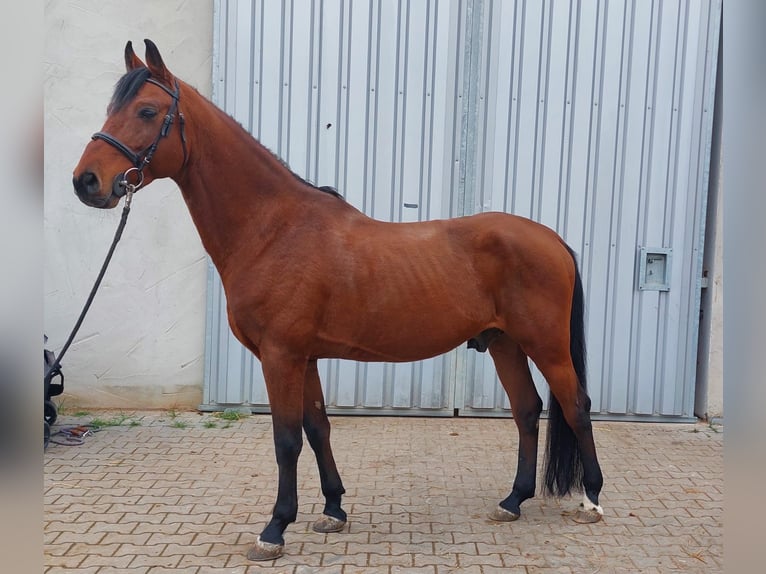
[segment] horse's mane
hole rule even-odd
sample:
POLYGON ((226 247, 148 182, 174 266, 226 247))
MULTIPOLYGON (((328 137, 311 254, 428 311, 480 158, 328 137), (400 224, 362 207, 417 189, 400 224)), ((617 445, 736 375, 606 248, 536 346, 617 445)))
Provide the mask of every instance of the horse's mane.
POLYGON ((303 178, 293 171, 285 161, 272 151, 269 150, 272 154, 281 164, 287 170, 301 183, 321 192, 327 193, 341 199, 344 199, 343 195, 335 188, 331 186, 317 186, 303 178))
MULTIPOLYGON (((151 75, 149 69, 145 67, 138 67, 128 72, 119 79, 115 86, 114 93, 107 109, 108 114, 117 112, 130 102, 135 97, 142 86, 151 75)), ((334 188, 330 186, 317 186, 306 180, 294 172, 285 161, 273 152, 270 153, 301 183, 317 190, 334 196, 343 199, 343 196, 334 188)))
POLYGON ((133 99, 146 81, 151 75, 150 69, 143 67, 138 67, 128 72, 120 78, 115 86, 115 90, 106 112, 110 114, 118 111, 133 99))

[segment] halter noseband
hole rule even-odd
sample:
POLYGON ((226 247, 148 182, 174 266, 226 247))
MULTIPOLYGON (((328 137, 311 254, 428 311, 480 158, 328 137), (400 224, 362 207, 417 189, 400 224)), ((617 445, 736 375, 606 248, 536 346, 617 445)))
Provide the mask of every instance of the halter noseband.
POLYGON ((114 192, 120 198, 128 192, 128 185, 132 185, 134 191, 141 187, 143 183, 143 170, 150 162, 159 144, 160 140, 169 134, 176 113, 178 112, 183 153, 183 166, 185 166, 188 158, 187 153, 185 131, 184 132, 185 119, 179 108, 179 101, 180 93, 178 84, 175 80, 175 92, 151 78, 147 78, 146 82, 151 83, 161 88, 172 97, 173 101, 165 117, 160 132, 152 143, 138 154, 116 138, 105 132, 97 132, 92 135, 92 140, 100 139, 116 148, 131 161, 133 167, 125 171, 120 182, 120 193, 114 192), (127 175, 135 170, 139 177, 138 184, 128 184, 127 175))

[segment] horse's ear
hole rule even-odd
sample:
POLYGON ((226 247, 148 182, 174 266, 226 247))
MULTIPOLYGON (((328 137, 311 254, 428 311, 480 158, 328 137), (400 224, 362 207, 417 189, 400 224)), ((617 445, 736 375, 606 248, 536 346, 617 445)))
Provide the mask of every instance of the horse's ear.
POLYGON ((125 48, 125 58, 126 70, 129 72, 137 68, 142 67, 146 67, 144 63, 137 57, 133 49, 131 41, 128 41, 125 48))
POLYGON ((172 85, 173 76, 167 69, 163 61, 157 46, 149 39, 144 40, 146 47, 146 61, 153 77, 160 81, 164 80, 168 85, 172 85))

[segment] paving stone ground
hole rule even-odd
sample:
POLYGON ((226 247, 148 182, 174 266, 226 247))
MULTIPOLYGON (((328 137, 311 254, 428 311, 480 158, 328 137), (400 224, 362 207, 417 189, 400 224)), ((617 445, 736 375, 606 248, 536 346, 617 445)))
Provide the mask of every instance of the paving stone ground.
MULTIPOLYGON (((332 417, 334 453, 347 491, 343 501, 350 523, 341 534, 317 534, 309 527, 323 505, 313 453, 306 443, 299 465, 299 516, 286 532, 286 555, 272 563, 253 563, 245 555, 270 515, 276 492, 276 474, 270 417, 258 414, 229 422, 212 413, 120 412, 58 417, 53 432, 97 419, 113 424, 85 437, 79 446, 51 443, 45 453, 45 572, 89 574, 336 573, 434 574, 451 573, 612 573, 723 572, 723 427, 704 424, 594 422, 594 430, 605 479, 601 500, 606 515, 602 523, 590 525, 575 524, 569 515, 580 499, 533 498, 522 505, 523 515, 517 522, 500 524, 489 521, 485 514, 509 493, 515 470, 518 441, 514 423, 506 419, 351 417, 332 417)), ((541 422, 541 451, 546 426, 541 422)))

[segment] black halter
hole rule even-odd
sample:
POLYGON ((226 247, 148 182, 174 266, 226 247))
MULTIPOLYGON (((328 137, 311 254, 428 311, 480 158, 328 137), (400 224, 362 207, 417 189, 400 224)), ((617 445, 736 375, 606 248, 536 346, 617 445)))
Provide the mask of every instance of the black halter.
POLYGON ((99 139, 104 141, 116 148, 128 158, 134 166, 123 173, 120 188, 121 193, 114 192, 118 196, 126 195, 128 183, 127 177, 130 172, 135 171, 139 177, 138 183, 132 184, 134 192, 143 184, 143 170, 150 162, 156 150, 161 139, 168 135, 177 112, 179 117, 180 131, 184 157, 182 166, 185 166, 188 158, 187 154, 185 133, 184 129, 185 121, 183 114, 179 111, 179 99, 180 95, 178 81, 175 82, 175 92, 151 78, 147 78, 146 82, 151 83, 161 88, 172 97, 173 101, 165 117, 160 131, 153 143, 143 150, 137 153, 132 150, 116 138, 105 132, 98 132, 92 135, 92 140, 99 139))

